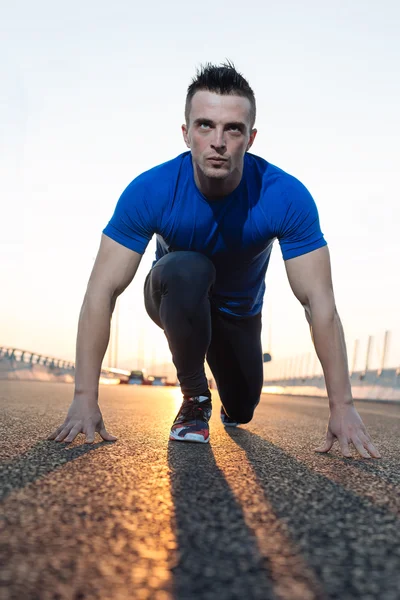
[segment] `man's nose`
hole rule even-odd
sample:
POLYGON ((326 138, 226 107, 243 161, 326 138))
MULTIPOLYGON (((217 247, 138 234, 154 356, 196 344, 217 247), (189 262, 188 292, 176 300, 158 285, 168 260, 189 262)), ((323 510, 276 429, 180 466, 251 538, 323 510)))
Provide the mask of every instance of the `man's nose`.
POLYGON ((213 138, 212 143, 211 145, 216 149, 222 149, 226 147, 225 134, 224 130, 222 129, 217 128, 214 130, 214 134, 213 138))

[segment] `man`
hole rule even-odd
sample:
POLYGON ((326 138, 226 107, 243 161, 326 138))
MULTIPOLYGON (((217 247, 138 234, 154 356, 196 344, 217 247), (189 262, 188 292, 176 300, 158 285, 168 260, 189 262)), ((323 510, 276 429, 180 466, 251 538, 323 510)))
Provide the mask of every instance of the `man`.
POLYGON ((145 283, 145 305, 150 317, 165 331, 183 394, 183 403, 171 429, 170 438, 179 441, 208 442, 212 400, 204 368, 205 357, 216 380, 222 404, 221 419, 226 427, 250 422, 259 400, 263 383, 261 340, 261 312, 265 286, 264 280, 274 239, 279 240, 290 284, 295 295, 304 307, 318 355, 323 367, 331 411, 326 441, 317 451, 328 452, 337 438, 344 456, 351 456, 350 442, 364 458, 380 458, 352 402, 343 330, 335 306, 328 249, 320 229, 317 208, 307 189, 296 179, 261 158, 248 153, 258 132, 254 128, 256 109, 254 94, 247 81, 229 63, 218 66, 208 64, 200 70, 188 89, 182 133, 189 151, 138 176, 122 194, 111 220, 104 230, 98 255, 90 278, 79 321, 77 345, 75 396, 65 421, 49 438, 70 443, 80 432, 86 433, 86 442, 93 442, 96 430, 106 440, 117 439, 106 431, 98 404, 98 383, 101 365, 109 339, 111 315, 117 298, 133 279, 143 254, 153 234, 158 234, 156 259, 145 283))

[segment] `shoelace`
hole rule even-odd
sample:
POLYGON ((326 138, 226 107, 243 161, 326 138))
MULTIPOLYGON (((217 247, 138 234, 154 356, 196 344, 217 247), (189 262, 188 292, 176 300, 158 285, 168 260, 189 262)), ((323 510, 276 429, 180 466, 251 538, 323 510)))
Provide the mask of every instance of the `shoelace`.
POLYGON ((179 412, 179 416, 183 416, 184 418, 189 420, 204 419, 204 410, 201 405, 204 403, 208 404, 209 401, 205 401, 201 402, 196 399, 190 399, 186 398, 179 412))

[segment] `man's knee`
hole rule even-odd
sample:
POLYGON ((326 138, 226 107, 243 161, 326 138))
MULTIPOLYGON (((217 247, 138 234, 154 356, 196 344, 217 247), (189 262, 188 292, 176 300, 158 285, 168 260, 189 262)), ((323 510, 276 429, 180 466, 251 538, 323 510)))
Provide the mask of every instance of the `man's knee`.
POLYGON ((254 413, 256 407, 259 402, 259 400, 252 405, 239 407, 236 407, 227 411, 228 416, 239 423, 244 424, 248 423, 253 419, 254 413))
POLYGON ((209 286, 214 282, 216 273, 214 265, 209 258, 204 255, 197 252, 189 251, 176 251, 168 254, 163 257, 156 263, 155 268, 160 267, 162 270, 162 279, 166 282, 178 282, 186 284, 193 282, 199 284, 203 283, 209 286))

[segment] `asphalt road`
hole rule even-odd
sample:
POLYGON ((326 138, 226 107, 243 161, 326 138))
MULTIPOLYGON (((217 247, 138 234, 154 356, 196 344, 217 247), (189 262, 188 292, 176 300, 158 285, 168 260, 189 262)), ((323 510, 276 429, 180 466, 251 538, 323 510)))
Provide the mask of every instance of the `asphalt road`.
POLYGON ((81 439, 70 445, 44 441, 45 435, 62 422, 72 397, 72 385, 1 381, 0 386, 0 490, 0 600, 154 599, 159 600, 300 600, 327 599, 400 600, 400 472, 399 459, 400 405, 358 403, 358 409, 383 456, 382 460, 343 459, 335 446, 329 455, 316 455, 312 449, 322 441, 328 414, 325 400, 263 396, 253 422, 236 430, 225 430, 219 420, 219 403, 217 398, 211 424, 211 444, 168 442, 169 427, 180 403, 178 388, 102 387, 100 402, 107 428, 120 439, 114 443, 83 444, 81 439))

